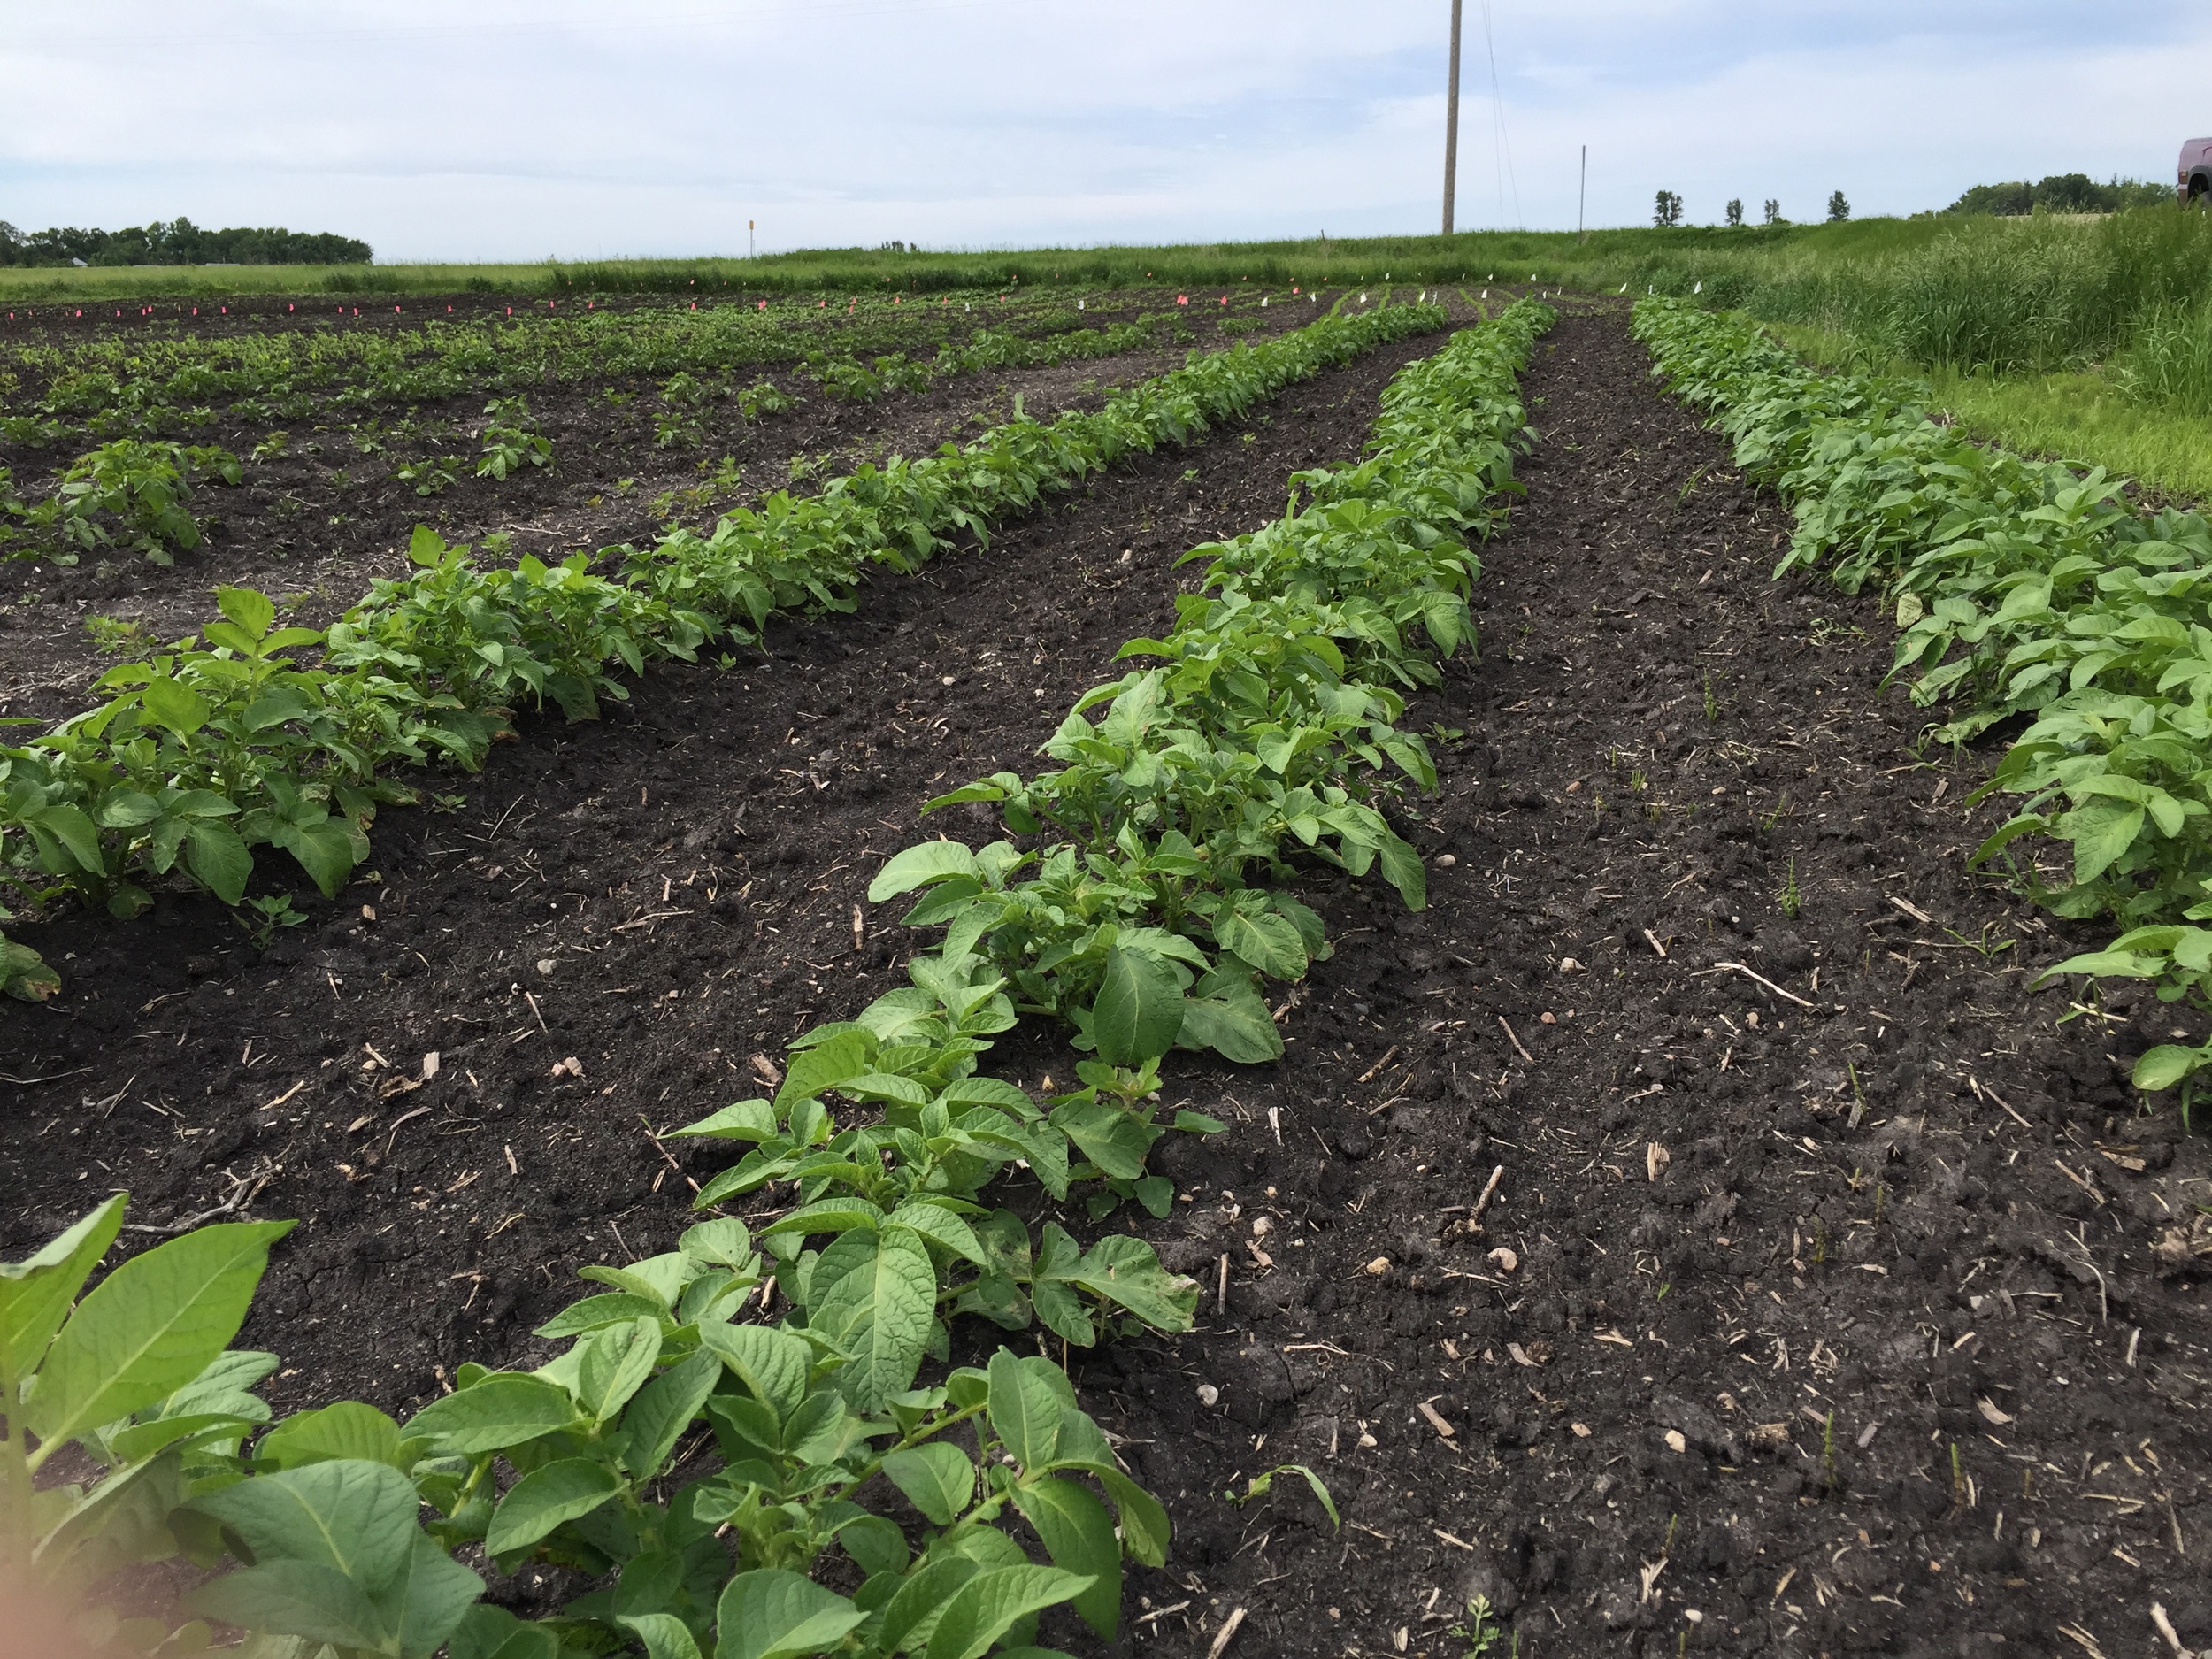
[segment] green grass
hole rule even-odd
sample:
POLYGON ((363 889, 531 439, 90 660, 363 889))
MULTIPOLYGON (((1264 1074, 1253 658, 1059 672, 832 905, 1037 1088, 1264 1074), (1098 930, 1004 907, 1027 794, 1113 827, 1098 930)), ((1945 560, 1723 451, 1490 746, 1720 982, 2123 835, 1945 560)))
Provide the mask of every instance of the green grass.
POLYGON ((1589 233, 1471 232, 1451 237, 1416 236, 940 253, 850 249, 808 250, 757 257, 488 265, 428 264, 364 266, 0 267, 0 299, 60 301, 338 292, 449 293, 473 287, 513 293, 737 291, 787 292, 993 289, 1018 285, 1094 288, 1257 284, 1331 288, 1388 280, 1397 284, 1525 283, 1598 288, 1704 269, 1716 261, 1768 259, 1795 250, 1819 262, 1923 244, 1943 227, 1935 220, 1870 220, 1840 226, 1604 229, 1589 233))
POLYGON ((1811 363, 1826 367, 1874 368, 1919 376, 1930 383, 1933 407, 1971 434, 2021 453, 2105 467, 2110 472, 2135 479, 2160 496, 2191 503, 2212 501, 2212 420, 2172 407, 2139 402, 2102 370, 1994 375, 1934 368, 1882 356, 1855 337, 1810 326, 1769 323, 1768 329, 1811 363))
POLYGON ((73 303, 157 298, 218 299, 232 296, 314 295, 334 292, 453 293, 474 286, 501 292, 544 292, 545 265, 390 265, 88 266, 85 267, 0 266, 0 303, 73 303))

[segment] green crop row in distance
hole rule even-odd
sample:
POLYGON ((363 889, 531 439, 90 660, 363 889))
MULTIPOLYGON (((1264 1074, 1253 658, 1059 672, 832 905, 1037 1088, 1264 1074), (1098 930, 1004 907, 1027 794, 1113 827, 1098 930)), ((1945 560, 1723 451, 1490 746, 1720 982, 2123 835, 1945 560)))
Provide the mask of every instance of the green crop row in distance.
MULTIPOLYGON (((619 577, 594 574, 588 555, 492 570, 419 527, 408 578, 377 580, 368 596, 326 632, 277 627, 274 603, 251 589, 219 589, 221 618, 175 649, 110 670, 97 684, 109 701, 19 747, 0 748, 0 879, 39 903, 70 893, 124 917, 145 908, 149 880, 180 880, 238 903, 262 846, 281 849, 328 895, 367 854, 366 831, 380 804, 414 798, 395 772, 437 760, 474 770, 517 709, 552 702, 571 718, 589 718, 653 657, 692 660, 710 640, 751 640, 778 611, 849 608, 870 566, 909 572, 947 547, 1128 456, 1191 438, 1333 363, 1446 320, 1440 308, 1398 306, 1327 318, 1257 346, 1240 345, 1115 395, 1099 411, 1009 423, 964 447, 863 469, 809 499, 778 495, 725 515, 707 535, 679 528, 651 547, 607 549, 619 577), (319 647, 320 664, 304 667, 296 654, 319 647)), ((5 986, 19 996, 46 994, 53 978, 13 946, 5 986)))
MULTIPOLYGON (((569 1348, 532 1372, 457 1366, 451 1391, 402 1424, 358 1402, 303 1412, 276 1425, 252 1390, 278 1357, 228 1349, 284 1222, 204 1227, 135 1256, 78 1298, 123 1219, 119 1194, 25 1262, 0 1264, 0 1572, 69 1601, 135 1561, 180 1555, 205 1569, 236 1563, 191 1594, 191 1625, 84 1612, 82 1634, 106 1654, 185 1654, 206 1644, 208 1619, 245 1628, 252 1659, 541 1659, 616 1651, 653 1658, 1064 1659, 1033 1645, 1039 1614, 1064 1604, 1106 1640, 1118 1634, 1124 1562, 1164 1563, 1169 1517, 1128 1475, 1057 1365, 1007 1349, 918 1386, 926 1359, 950 1360, 952 1320, 963 1313, 1086 1348, 1125 1329, 1187 1330, 1199 1293, 1133 1237, 1094 1241, 983 1203, 986 1188, 1019 1164, 1057 1202, 1087 1186, 1100 1214, 1126 1194, 1164 1209, 1166 1184, 1144 1168, 1160 1135, 1222 1127, 1189 1112, 1156 1122, 1158 1060, 1196 1003, 1161 1020, 1144 964, 1177 960, 1165 929, 1109 930, 1109 961, 1130 965, 1131 1008, 1094 1007, 1078 1090, 1044 1103, 979 1070, 980 1056, 1018 1019, 1017 978, 981 950, 988 902, 949 872, 924 899, 955 911, 944 946, 910 963, 910 985, 794 1043, 773 1098, 739 1101, 676 1133, 746 1144, 745 1157, 699 1193, 698 1208, 790 1181, 797 1200, 755 1233, 734 1217, 703 1219, 669 1252, 583 1273, 601 1287, 538 1329, 569 1348), (488 1601, 463 1548, 506 1575, 532 1563, 571 1568, 600 1582, 548 1617, 526 1621, 488 1601), (42 1470, 72 1446, 101 1471, 81 1484, 41 1483, 42 1470), (740 1319, 773 1290, 784 1310, 772 1325, 740 1319), (839 1128, 832 1096, 864 1109, 865 1126, 839 1128), (1011 1525, 1018 1517, 1047 1559, 1033 1561, 1011 1525)), ((1214 567, 1172 640, 1134 644, 1177 663, 1146 703, 1279 772, 1294 758, 1275 705, 1325 704, 1372 716, 1377 692, 1351 665, 1405 684, 1463 642, 1472 559, 1457 538, 1489 528, 1521 427, 1510 376, 1549 314, 1523 305, 1397 378, 1369 459, 1342 472, 1300 475, 1312 503, 1258 535, 1194 550, 1214 567), (1224 622, 1225 611, 1297 623, 1303 666, 1286 672, 1224 622), (1416 653, 1391 634, 1417 626, 1429 648, 1416 653)), ((1209 933, 1223 949, 1271 960, 1296 932, 1295 914, 1193 878, 1190 891, 1216 895, 1209 933)), ((1156 828, 1174 791, 1113 809, 1132 832, 1156 828)), ((1371 728, 1369 764, 1424 769, 1371 728)), ((1130 698, 1151 674, 1121 684, 1101 729, 1131 724, 1130 698)), ((878 887, 917 886, 913 854, 893 859, 878 887)), ((1064 799, 1038 779, 1023 810, 1050 818, 1064 799)), ((1007 876, 1016 863, 987 849, 970 862, 1007 876)))
MULTIPOLYGON (((1911 675, 1916 702, 1949 710, 1937 737, 1960 743, 2009 718, 2029 718, 1980 792, 2022 796, 2021 810, 1975 856, 2008 861, 2028 893, 2065 917, 2110 916, 2127 928, 2108 950, 2067 960, 2050 972, 2157 979, 2167 1000, 2212 993, 2212 523, 2198 511, 2139 511, 2121 498, 2119 480, 1987 447, 1926 417, 1924 388, 1914 382, 1815 373, 1747 322, 1655 298, 1637 306, 1635 326, 1678 396, 1710 411, 1747 474, 1773 483, 1796 511, 1798 527, 1778 573, 1824 566, 1849 592, 1877 583, 1895 603, 1900 632, 1893 673, 1911 675), (2055 869, 2021 856, 2039 837, 2064 844, 2068 858, 2055 869)), ((2212 1049, 2154 1047, 2134 1070, 2139 1088, 2185 1086, 2212 1066, 2212 1049)))
POLYGON ((507 396, 587 381, 704 377, 710 390, 734 370, 797 362, 835 395, 874 396, 884 383, 1106 357, 1193 334, 1167 315, 1090 327, 1082 313, 1064 304, 994 303, 987 326, 954 306, 870 304, 865 314, 797 306, 544 311, 505 319, 434 320, 392 330, 303 326, 212 336, 138 337, 21 345, 0 352, 0 438, 40 449, 78 434, 95 438, 175 436, 223 419, 250 423, 361 420, 377 412, 465 397, 507 396))
MULTIPOLYGON (((73 564, 81 553, 125 545, 161 564, 199 544, 204 526, 186 504, 193 485, 208 478, 235 486, 243 477, 239 458, 213 445, 182 446, 173 439, 215 424, 219 402, 230 420, 311 420, 349 433, 364 458, 467 436, 408 417, 381 426, 380 414, 473 393, 493 392, 472 465, 476 476, 497 479, 551 462, 553 447, 528 414, 525 389, 596 377, 663 374, 655 442, 662 448, 704 442, 701 417, 712 403, 727 398, 747 422, 796 399, 767 380, 741 388, 728 373, 736 365, 791 360, 829 396, 868 403, 888 392, 924 389, 935 377, 1100 359, 1196 335, 1172 312, 1090 328, 1075 310, 1023 306, 1004 326, 964 331, 919 305, 885 321, 769 321, 752 311, 602 313, 584 318, 527 318, 503 324, 432 324, 396 334, 294 330, 273 334, 19 349, 0 372, 0 391, 29 377, 43 392, 13 398, 32 412, 0 415, 0 437, 36 450, 85 435, 108 440, 59 469, 42 495, 0 467, 0 557, 73 564), (916 359, 908 350, 936 341, 933 356, 916 359)), ((443 492, 465 465, 462 455, 432 453, 374 463, 426 497, 443 492)), ((286 453, 288 433, 279 431, 251 452, 255 463, 286 453)))

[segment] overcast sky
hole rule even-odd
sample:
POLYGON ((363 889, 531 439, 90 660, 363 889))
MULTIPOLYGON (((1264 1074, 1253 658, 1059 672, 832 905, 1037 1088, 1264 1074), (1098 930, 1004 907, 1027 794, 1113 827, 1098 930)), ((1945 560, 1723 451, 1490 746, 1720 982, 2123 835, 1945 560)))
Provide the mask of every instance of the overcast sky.
MULTIPOLYGON (((0 220, 111 227, 184 215, 206 227, 274 224, 363 236, 386 261, 743 253, 750 219, 763 250, 908 241, 943 248, 1426 232, 1438 227, 1449 0, 1122 0, 1109 5, 1060 0, 73 0, 70 7, 12 5, 0 38, 0 220)), ((1730 196, 1813 219, 1837 188, 1863 216, 1945 205, 1969 184, 2070 171, 2170 180, 2180 140, 2212 130, 2212 10, 2200 0, 1465 0, 1459 227, 1575 226, 1578 146, 1589 146, 1588 222, 1643 222, 1658 188, 1680 192, 1691 222, 1716 222, 1730 196)))

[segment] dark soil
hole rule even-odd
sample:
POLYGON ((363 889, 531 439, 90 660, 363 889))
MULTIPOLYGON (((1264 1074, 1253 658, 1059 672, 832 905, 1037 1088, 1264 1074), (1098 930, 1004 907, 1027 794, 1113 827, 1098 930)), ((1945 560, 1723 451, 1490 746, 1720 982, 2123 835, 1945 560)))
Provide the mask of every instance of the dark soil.
MULTIPOLYGON (((2201 1278, 2208 1158, 2170 1116, 2139 1117, 2120 1079, 2140 1048, 2201 1022, 2147 997, 2075 1009, 2033 977, 2098 933, 2046 919, 1965 866, 1997 809, 1962 809, 1983 759, 1916 758, 1919 712, 1881 687, 1887 629, 1874 603, 1766 577, 1787 517, 1735 478, 1724 449, 1653 385, 1616 309, 1565 316, 1526 379, 1542 441, 1478 595, 1486 648, 1408 717, 1466 733, 1438 745, 1445 787, 1405 829, 1432 858, 1431 909, 1312 872, 1338 949, 1290 999, 1288 1061, 1263 1070, 1179 1061, 1168 1095, 1232 1125, 1155 1154, 1185 1201, 1167 1223, 1117 1216, 1207 1287, 1199 1332, 1075 1356, 1079 1388, 1177 1524, 1170 1568, 1133 1573, 1123 1649, 1199 1654, 1240 1607, 1229 1654, 1459 1655, 1466 1597, 1484 1594, 1529 1654, 2154 1652, 2153 1601, 2193 1647, 2212 1640, 2212 1462, 2199 1415, 2212 1392, 2201 1278), (1280 1462, 1310 1464, 1343 1511, 1340 1533, 1294 1475, 1240 1509, 1222 1496, 1280 1462)), ((266 1173, 254 1213, 297 1216, 244 1338, 285 1355, 269 1392, 280 1410, 353 1394, 404 1412, 462 1358, 530 1361, 529 1327, 577 1293, 576 1265, 664 1248, 687 1220, 688 1185, 727 1156, 650 1137, 751 1089, 751 1059, 892 985, 912 940, 862 897, 877 862, 924 833, 917 803, 967 776, 1020 764, 1122 640, 1167 620, 1184 547, 1278 513, 1287 472, 1356 451, 1388 373, 1435 342, 1414 341, 1294 391, 1242 434, 1151 458, 922 578, 873 588, 856 615, 779 631, 770 662, 657 676, 600 726, 527 725, 456 810, 380 819, 375 873, 260 956, 215 906, 173 900, 134 926, 80 918, 24 932, 69 983, 54 1004, 0 1013, 0 1245, 19 1253, 119 1186, 143 1222, 185 1218, 266 1173)), ((992 1060, 1032 1087, 1070 1063, 1050 1033, 1024 1028, 992 1060)), ((964 808, 928 824, 973 839, 987 823, 964 808)))

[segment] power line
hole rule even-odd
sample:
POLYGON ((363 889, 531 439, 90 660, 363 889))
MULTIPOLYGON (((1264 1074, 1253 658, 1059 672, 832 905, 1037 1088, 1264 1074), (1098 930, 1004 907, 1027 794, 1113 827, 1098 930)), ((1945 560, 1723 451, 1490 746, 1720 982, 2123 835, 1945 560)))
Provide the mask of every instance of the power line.
POLYGON ((1525 222, 1517 189, 1517 177, 1514 172, 1496 65, 1490 0, 1483 0, 1483 23, 1493 95, 1492 107, 1494 121, 1494 171, 1502 164, 1504 177, 1499 180, 1499 217, 1504 220, 1504 182, 1511 180, 1515 227, 1525 222))

